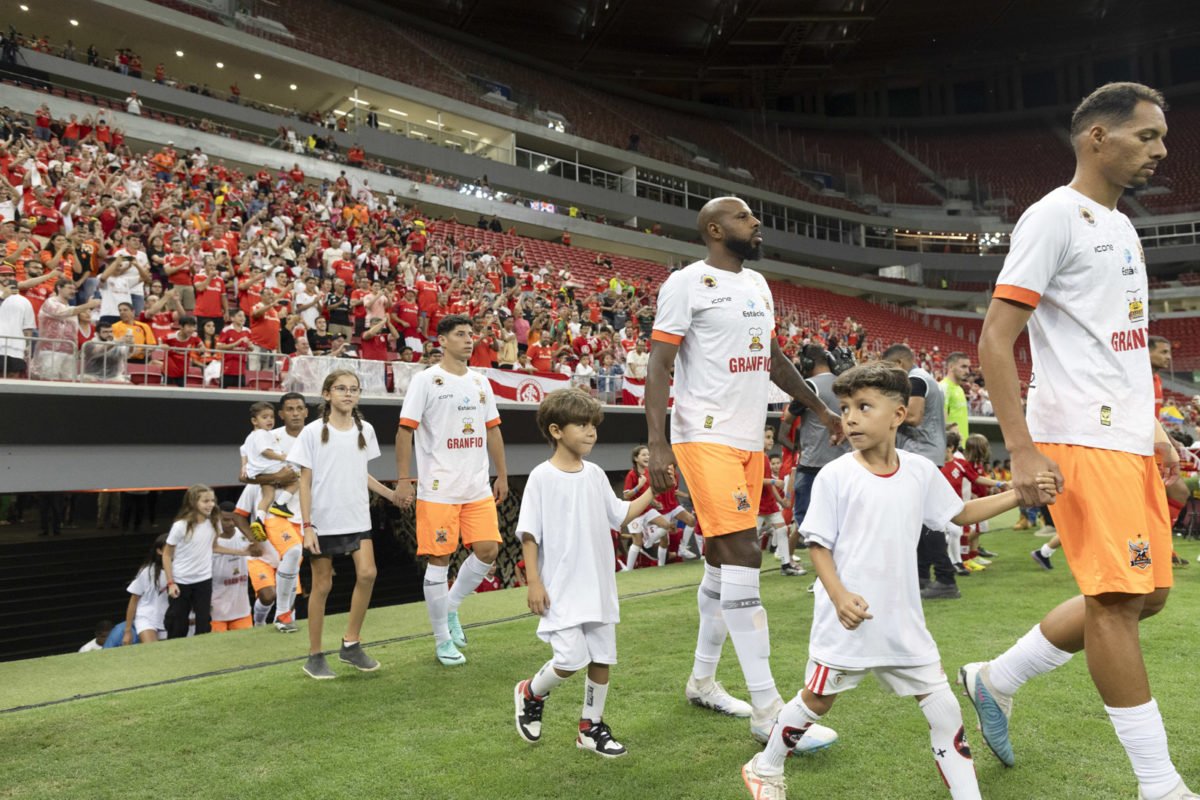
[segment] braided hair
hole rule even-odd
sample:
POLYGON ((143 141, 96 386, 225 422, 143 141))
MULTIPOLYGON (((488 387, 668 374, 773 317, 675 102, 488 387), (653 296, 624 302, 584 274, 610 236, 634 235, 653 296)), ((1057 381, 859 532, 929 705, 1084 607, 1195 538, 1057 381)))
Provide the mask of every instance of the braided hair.
MULTIPOLYGON (((361 385, 357 374, 350 370, 335 370, 327 375, 322 385, 322 394, 330 394, 333 384, 340 378, 349 376, 354 378, 356 382, 361 385)), ((364 432, 362 415, 356 404, 351 413, 358 431, 358 446, 360 450, 367 449, 367 444, 364 432)), ((328 422, 331 414, 331 403, 327 400, 322 403, 321 409, 322 427, 321 441, 323 445, 328 442, 329 434, 328 422)))

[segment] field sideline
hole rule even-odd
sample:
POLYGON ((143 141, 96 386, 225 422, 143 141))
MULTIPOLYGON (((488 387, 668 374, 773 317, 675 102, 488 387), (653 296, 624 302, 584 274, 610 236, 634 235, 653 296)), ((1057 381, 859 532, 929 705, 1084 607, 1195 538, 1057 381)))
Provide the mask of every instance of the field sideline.
MULTIPOLYGON (((550 652, 534 635, 535 620, 525 612, 523 589, 472 597, 462 612, 469 633, 468 665, 450 670, 435 663, 423 603, 371 610, 364 633, 383 669, 364 676, 335 661, 338 680, 318 683, 301 675, 306 635, 285 636, 266 629, 80 655, 76 654, 0 664, 0 739, 6 743, 0 798, 569 798, 669 797, 711 800, 744 797, 738 769, 757 749, 745 723, 688 706, 682 695, 694 648, 698 563, 619 575, 623 618, 606 718, 631 755, 612 763, 574 749, 583 679, 574 677, 548 699, 542 741, 534 747, 519 740, 512 726, 512 686, 543 663, 550 652)), ((1017 768, 1005 770, 981 742, 970 706, 960 697, 984 797, 994 800, 1134 798, 1132 772, 1089 680, 1082 654, 1054 675, 1032 682, 1019 694, 1013 723, 1017 768)), ((928 752, 927 726, 914 701, 895 699, 870 680, 840 701, 826 721, 843 736, 834 749, 788 763, 789 794, 854 800, 948 798, 928 752)), ((962 581, 964 600, 926 604, 927 618, 950 674, 963 662, 990 656, 1022 635, 1048 608, 1075 592, 1060 553, 1054 572, 1042 572, 1027 555, 1043 539, 1005 531, 989 537, 989 547, 1002 554, 987 573, 962 581)), ((1168 610, 1143 626, 1143 645, 1177 764, 1194 787, 1200 783, 1200 695, 1194 673, 1200 640, 1200 564, 1180 570, 1168 610)), ((802 683, 812 599, 805 591, 812 577, 785 578, 772 570, 763 577, 762 594, 771 619, 774 673, 786 698, 802 683)), ((730 642, 717 675, 732 693, 746 695, 730 642)), ((342 620, 327 623, 327 643, 334 646, 342 620)))

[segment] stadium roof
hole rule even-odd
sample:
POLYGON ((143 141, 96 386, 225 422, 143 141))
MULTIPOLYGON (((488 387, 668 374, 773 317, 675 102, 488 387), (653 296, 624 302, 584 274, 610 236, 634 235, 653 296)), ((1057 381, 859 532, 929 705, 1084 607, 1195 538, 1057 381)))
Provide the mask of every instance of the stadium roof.
POLYGON ((753 108, 778 97, 861 77, 913 79, 1049 59, 1075 52, 1129 51, 1138 45, 1200 34, 1200 6, 1192 0, 980 0, 954 3, 938 0, 565 0, 342 0, 385 17, 404 16, 410 23, 457 31, 590 76, 685 99, 714 101, 753 108))

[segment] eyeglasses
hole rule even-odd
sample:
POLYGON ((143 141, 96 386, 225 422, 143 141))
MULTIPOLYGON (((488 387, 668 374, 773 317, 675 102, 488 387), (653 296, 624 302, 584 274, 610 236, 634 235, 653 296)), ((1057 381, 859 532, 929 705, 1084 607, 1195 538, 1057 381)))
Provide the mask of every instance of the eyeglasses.
POLYGON ((357 386, 351 387, 342 385, 339 385, 331 387, 331 391, 341 394, 358 395, 361 393, 361 388, 357 386))

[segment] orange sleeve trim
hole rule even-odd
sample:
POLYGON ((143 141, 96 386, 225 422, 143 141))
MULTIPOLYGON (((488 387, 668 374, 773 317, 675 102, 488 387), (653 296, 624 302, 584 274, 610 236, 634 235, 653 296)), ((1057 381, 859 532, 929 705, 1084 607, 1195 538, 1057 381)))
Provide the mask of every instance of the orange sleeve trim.
POLYGON ((490 429, 498 426, 502 423, 499 417, 498 417, 486 422, 486 428, 490 429))
POLYGON ((418 421, 407 418, 401 417, 399 424, 400 426, 407 427, 414 430, 419 427, 418 421))
POLYGON ((246 518, 250 518, 250 512, 246 510, 240 509, 235 509, 235 514, 246 518))
POLYGON ((1006 284, 998 284, 993 291, 993 297, 1014 301, 1033 308, 1037 307, 1041 298, 1040 294, 1031 290, 1018 286, 1006 284))
POLYGON ((659 341, 678 346, 683 340, 685 336, 672 334, 656 329, 652 331, 651 339, 654 341, 659 341))

